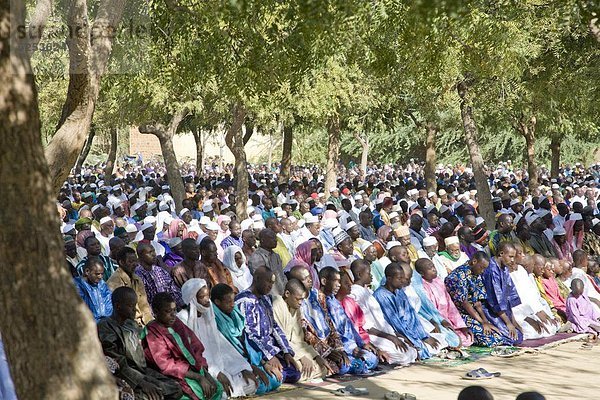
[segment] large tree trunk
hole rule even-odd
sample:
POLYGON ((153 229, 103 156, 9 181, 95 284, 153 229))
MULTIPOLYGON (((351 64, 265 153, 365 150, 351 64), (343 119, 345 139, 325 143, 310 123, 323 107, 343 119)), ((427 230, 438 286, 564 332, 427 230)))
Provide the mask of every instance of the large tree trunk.
POLYGON ((118 144, 118 128, 110 128, 110 148, 106 165, 104 170, 105 180, 107 182, 110 180, 113 173, 116 161, 117 152, 118 144))
POLYGON ((558 136, 552 136, 550 147, 551 151, 551 178, 557 178, 559 174, 560 164, 561 140, 562 138, 558 136))
POLYGON ((284 125, 283 132, 283 144, 281 164, 280 168, 279 183, 287 182, 290 178, 291 174, 291 160, 292 156, 293 134, 293 127, 291 123, 284 125))
POLYGON ((437 126, 432 123, 426 123, 426 147, 424 176, 425 176, 427 190, 430 192, 436 192, 437 186, 435 171, 437 159, 436 154, 436 138, 438 130, 437 126))
POLYGON ((461 100, 460 104, 461 114, 465 136, 471 160, 477 192, 478 204, 479 212, 485 220, 488 228, 492 230, 495 225, 495 216, 493 208, 490 189, 484 169, 484 163, 477 140, 478 130, 474 119, 469 90, 471 81, 467 78, 457 84, 457 90, 461 100))
POLYGON ((196 129, 193 133, 195 139, 196 149, 196 171, 198 175, 202 175, 204 163, 205 139, 205 135, 202 129, 196 129))
POLYGON ((249 184, 246 157, 244 146, 244 140, 242 128, 246 114, 245 108, 241 104, 237 103, 233 106, 232 115, 232 122, 226 131, 225 140, 228 147, 235 157, 236 194, 236 214, 239 222, 247 218, 247 205, 249 184))
POLYGON ((244 146, 248 143, 254 132, 254 128, 255 126, 253 118, 247 117, 244 124, 245 132, 243 138, 243 144, 244 146))
POLYGON ((369 150, 370 146, 369 143, 368 134, 365 134, 364 138, 360 136, 356 131, 353 134, 355 138, 360 144, 362 149, 361 156, 361 162, 360 167, 361 173, 361 177, 364 181, 366 179, 366 175, 368 159, 369 150))
POLYGON ((75 171, 79 174, 84 163, 88 156, 92 146, 95 135, 95 128, 91 125, 89 133, 84 146, 81 152, 78 157, 75 167, 75 171))
POLYGON ((526 148, 525 150, 528 167, 529 185, 531 191, 539 186, 537 164, 535 158, 535 135, 536 123, 537 121, 535 116, 531 116, 528 122, 523 114, 521 115, 516 123, 516 130, 525 138, 526 144, 526 148))
POLYGON ((331 116, 327 125, 328 133, 329 137, 326 170, 325 181, 325 190, 327 194, 330 188, 337 186, 336 166, 339 158, 339 154, 341 139, 341 133, 339 116, 331 116))
POLYGON ((0 220, 8 229, 0 229, 0 258, 2 262, 2 278, 0 282, 0 329, 19 399, 52 400, 117 399, 117 392, 113 378, 107 368, 97 334, 96 325, 90 311, 78 296, 65 263, 55 202, 56 194, 51 185, 48 169, 42 147, 37 95, 26 47, 19 43, 16 34, 18 26, 25 26, 25 2, 5 2, 0 2, 0 184, 3 189, 0 198, 0 220), (27 213, 23 213, 24 199, 28 206, 27 213))
POLYGON ((76 29, 79 34, 67 39, 70 63, 68 91, 56 132, 46 148, 45 154, 50 171, 50 175, 53 189, 57 193, 69 174, 71 169, 75 164, 89 131, 100 87, 101 77, 105 72, 112 49, 112 41, 118 29, 126 2, 121 0, 103 0, 99 3, 93 25, 90 25, 88 15, 88 5, 86 0, 72 0, 70 7, 68 21, 68 26, 76 29))
POLYGON ((189 113, 189 109, 185 108, 174 114, 167 128, 160 124, 144 124, 139 127, 140 134, 151 134, 156 136, 159 140, 168 178, 171 193, 175 202, 175 206, 178 213, 183 207, 182 203, 185 198, 185 190, 179 166, 173 146, 173 138, 179 126, 183 120, 189 113))

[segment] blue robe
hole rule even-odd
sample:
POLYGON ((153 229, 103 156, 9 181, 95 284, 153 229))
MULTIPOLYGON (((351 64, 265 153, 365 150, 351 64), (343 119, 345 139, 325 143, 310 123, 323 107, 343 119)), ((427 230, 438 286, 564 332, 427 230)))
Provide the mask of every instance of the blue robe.
POLYGON ((96 322, 103 317, 111 316, 113 311, 111 295, 112 295, 111 291, 107 284, 102 280, 96 285, 91 285, 83 277, 77 277, 73 279, 79 294, 82 299, 92 312, 96 322))
POLYGON ((374 292, 374 296, 380 305, 386 320, 393 328, 397 332, 399 332, 406 336, 414 346, 418 349, 420 358, 425 359, 431 357, 430 352, 423 342, 429 336, 420 323, 416 314, 403 290, 398 289, 393 293, 383 286, 381 286, 374 292))
MULTIPOLYGON (((483 273, 482 278, 487 294, 487 298, 483 308, 487 318, 493 324, 500 330, 503 336, 510 337, 507 327, 503 320, 499 317, 499 313, 504 312, 510 320, 512 317, 512 308, 522 304, 511 277, 508 267, 500 266, 493 256, 490 260, 489 266, 483 273)), ((519 344, 523 339, 522 332, 518 331, 518 339, 514 340, 513 344, 519 344)))

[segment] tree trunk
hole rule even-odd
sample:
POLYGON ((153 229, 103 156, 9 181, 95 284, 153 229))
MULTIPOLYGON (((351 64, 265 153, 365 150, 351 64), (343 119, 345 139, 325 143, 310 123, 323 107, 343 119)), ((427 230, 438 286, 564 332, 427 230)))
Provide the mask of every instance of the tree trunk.
POLYGON ((117 154, 118 140, 118 128, 110 128, 110 148, 107 161, 104 172, 105 180, 108 182, 113 173, 116 161, 117 154))
POLYGON ((69 83, 67 95, 56 131, 45 150, 45 155, 48 162, 53 189, 57 194, 72 169, 88 135, 100 87, 101 78, 105 72, 112 49, 113 32, 117 32, 126 2, 119 0, 103 0, 99 3, 93 25, 89 26, 88 7, 86 0, 72 0, 68 18, 68 26, 78 30, 79 34, 67 39, 70 65, 69 74, 69 83))
POLYGON ((248 142, 252 136, 254 132, 254 121, 250 118, 246 118, 246 120, 244 124, 245 132, 243 138, 243 145, 245 146, 248 142))
POLYGON ((292 156, 293 134, 293 127, 291 123, 288 125, 284 125, 283 132, 283 144, 281 164, 280 168, 279 183, 283 183, 287 182, 290 178, 291 174, 291 160, 292 156))
POLYGON ((550 147, 551 151, 551 178, 557 178, 559 174, 560 165, 560 161, 561 141, 562 138, 557 136, 552 136, 550 147))
POLYGON ((341 138, 340 121, 338 115, 330 117, 327 126, 329 137, 325 181, 325 192, 328 193, 328 190, 332 187, 337 186, 336 165, 339 158, 339 154, 341 138))
POLYGON ((269 129, 269 141, 268 160, 268 165, 269 171, 271 170, 272 162, 273 142, 273 134, 271 129, 269 129))
POLYGON ((360 144, 362 148, 361 157, 361 162, 360 166, 361 170, 361 176, 364 181, 366 179, 366 175, 368 159, 369 147, 369 141, 367 133, 363 139, 358 133, 354 132, 353 134, 355 138, 360 144))
POLYGON ((200 129, 196 129, 193 133, 195 139, 196 149, 196 170, 197 174, 201 175, 203 171, 204 159, 204 132, 200 129))
POLYGON ((244 139, 242 131, 242 126, 246 116, 246 112, 244 108, 241 104, 237 103, 233 106, 232 115, 232 122, 227 131, 225 137, 225 141, 228 147, 235 157, 236 197, 236 214, 239 222, 247 218, 247 205, 249 184, 246 157, 244 146, 244 139))
POLYGON ((88 156, 92 146, 95 135, 95 128, 91 125, 89 133, 84 146, 77 160, 75 167, 75 171, 80 172, 84 163, 88 156))
POLYGON ((436 192, 437 186, 435 171, 436 165, 436 138, 438 130, 437 126, 431 123, 426 123, 426 144, 425 167, 424 172, 426 183, 427 190, 430 192, 436 192))
POLYGON ((537 121, 535 116, 531 116, 528 122, 525 120, 525 116, 521 115, 516 124, 517 131, 525 138, 526 144, 525 150, 528 167, 529 185, 529 189, 532 190, 539 186, 537 164, 535 158, 535 130, 537 121))
POLYGON ((177 213, 183 208, 182 202, 185 198, 185 190, 179 166, 173 146, 173 138, 182 120, 188 115, 189 111, 186 107, 174 114, 167 128, 160 124, 145 124, 138 127, 141 134, 154 134, 159 140, 168 178, 170 189, 175 205, 177 213))
POLYGON ((4 2, 0 3, 0 184, 3 189, 0 199, 0 220, 11 229, 0 229, 0 257, 2 261, 2 278, 0 282, 0 328, 18 397, 22 399, 38 399, 47 400, 116 399, 118 395, 113 378, 107 368, 97 334, 96 324, 88 308, 79 298, 65 264, 55 202, 56 194, 52 187, 42 145, 37 95, 26 47, 17 42, 17 27, 25 25, 25 2, 4 2), (26 198, 28 206, 27 216, 23 214, 23 203, 26 198))
POLYGON ((477 140, 478 130, 474 119, 469 90, 471 82, 467 77, 457 85, 457 90, 461 100, 460 104, 461 114, 465 136, 471 160, 477 193, 479 212, 486 222, 488 228, 492 230, 495 225, 495 216, 493 208, 490 189, 484 169, 484 163, 477 140))

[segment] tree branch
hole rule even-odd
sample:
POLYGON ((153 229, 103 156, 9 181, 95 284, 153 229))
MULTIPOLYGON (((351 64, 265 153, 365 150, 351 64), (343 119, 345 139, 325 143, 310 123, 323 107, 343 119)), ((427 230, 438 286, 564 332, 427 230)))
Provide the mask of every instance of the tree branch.
POLYGON ((52 0, 38 0, 34 11, 30 21, 28 29, 29 35, 28 34, 29 42, 27 47, 30 58, 34 54, 41 39, 48 19, 53 7, 52 0))

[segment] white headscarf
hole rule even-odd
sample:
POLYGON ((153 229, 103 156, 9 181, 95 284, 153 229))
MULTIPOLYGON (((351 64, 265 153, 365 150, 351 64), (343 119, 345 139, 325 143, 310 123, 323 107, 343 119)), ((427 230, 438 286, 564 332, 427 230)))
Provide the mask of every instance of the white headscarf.
POLYGON ((227 269, 231 272, 233 283, 240 292, 246 290, 252 283, 252 275, 246 263, 246 257, 241 247, 232 244, 225 249, 223 257, 223 263, 227 269), (243 263, 241 267, 238 267, 235 261, 235 256, 238 252, 242 255, 243 263))
POLYGON ((233 397, 245 396, 243 388, 243 380, 231 378, 246 370, 251 370, 251 366, 243 357, 223 336, 219 331, 216 324, 214 311, 211 305, 204 307, 197 302, 196 296, 199 290, 207 286, 206 280, 197 278, 192 278, 185 282, 181 289, 184 303, 189 305, 189 311, 184 309, 178 313, 178 317, 197 335, 204 347, 203 357, 207 360, 209 372, 215 378, 221 372, 227 376, 232 384, 233 390, 233 397))

